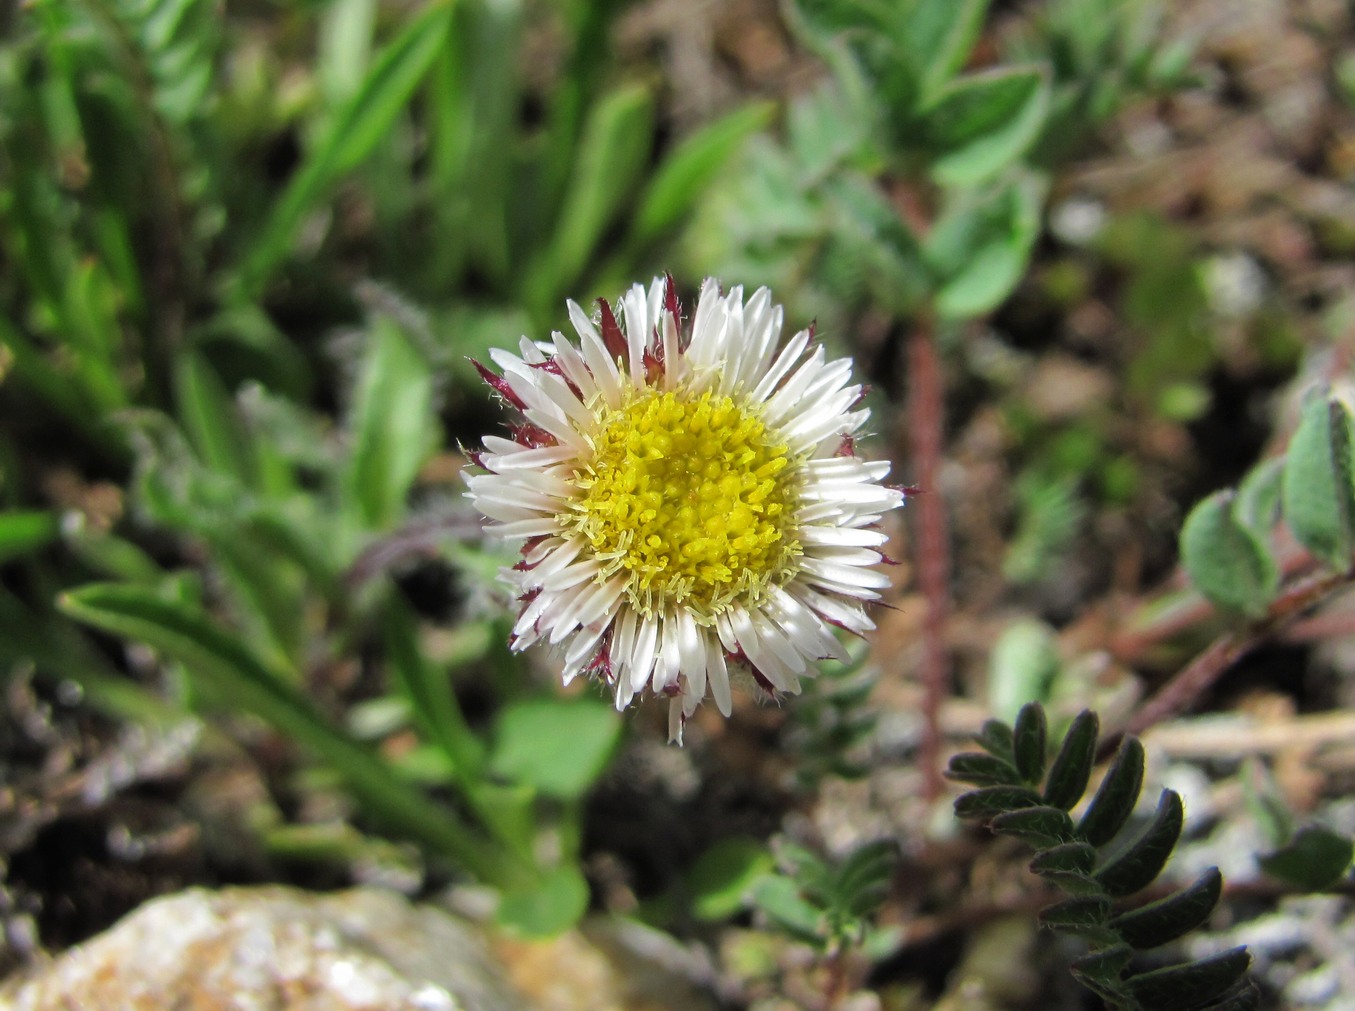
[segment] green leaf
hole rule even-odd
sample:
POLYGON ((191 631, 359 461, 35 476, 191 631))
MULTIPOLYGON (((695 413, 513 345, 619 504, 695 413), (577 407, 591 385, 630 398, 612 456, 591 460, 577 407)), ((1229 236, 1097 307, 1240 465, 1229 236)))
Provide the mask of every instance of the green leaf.
POLYGON ((1139 950, 1155 947, 1180 938, 1205 922, 1221 897, 1222 877, 1217 868, 1210 868, 1190 887, 1137 909, 1120 915, 1110 921, 1109 926, 1127 943, 1139 950))
POLYGON ((755 883, 752 894, 755 905, 779 928, 802 940, 812 943, 820 943, 823 939, 827 924, 823 911, 809 902, 802 896, 798 885, 791 878, 777 875, 764 877, 755 883))
POLYGON ((1005 812, 994 817, 989 825, 993 831, 1003 834, 1016 836, 1034 848, 1041 849, 1070 842, 1073 831, 1073 823, 1066 811, 1055 807, 1039 806, 1005 812))
POLYGON ((873 913, 885 897, 897 857, 894 843, 884 840, 879 840, 859 847, 850 854, 836 872, 835 903, 853 918, 863 918, 873 913))
POLYGON ((216 625, 205 615, 178 601, 163 599, 152 590, 137 586, 93 584, 63 595, 59 606, 70 616, 111 634, 145 643, 179 662, 242 710, 256 714, 286 736, 315 753, 343 777, 357 798, 375 815, 394 828, 461 862, 470 871, 488 882, 505 884, 514 870, 501 855, 460 822, 450 811, 432 804, 424 794, 401 779, 379 757, 326 722, 307 699, 285 683, 284 677, 251 652, 239 637, 216 625))
POLYGON ((1069 810, 1079 802, 1087 787, 1095 760, 1099 723, 1097 715, 1089 710, 1083 710, 1073 721, 1065 735, 1062 745, 1051 766, 1044 793, 1044 800, 1049 805, 1069 810))
POLYGON ((692 915, 701 920, 723 920, 736 914, 749 904, 755 882, 774 871, 774 859, 764 842, 750 837, 738 836, 721 840, 705 851, 696 861, 686 876, 686 885, 691 894, 692 915))
POLYGON ((1041 850, 1031 861, 1030 869, 1041 876, 1052 872, 1090 874, 1095 864, 1096 856, 1095 848, 1084 842, 1068 842, 1041 850))
POLYGON ((506 707, 498 718, 490 760, 490 769, 509 780, 531 785, 547 795, 568 801, 582 796, 604 770, 620 740, 622 725, 612 706, 590 699, 567 700, 546 698, 521 701, 506 707))
POLYGON ((212 470, 231 476, 243 487, 253 486, 253 471, 250 447, 234 403, 212 368, 200 354, 189 351, 176 357, 174 376, 176 400, 180 422, 202 461, 212 470))
POLYGON ((1211 601, 1220 606, 1255 616, 1263 615, 1279 587, 1279 568, 1273 557, 1251 528, 1235 519, 1233 493, 1225 490, 1216 493, 1198 503, 1186 519, 1180 537, 1180 549, 1183 564, 1196 587, 1211 601))
POLYGON ((1320 891, 1331 887, 1343 877, 1350 867, 1355 848, 1350 838, 1320 826, 1308 826, 1299 830, 1284 847, 1259 858, 1259 865, 1265 873, 1307 891, 1320 891))
POLYGON ((352 415, 348 422, 354 444, 348 476, 350 495, 359 505, 367 527, 380 531, 394 525, 403 514, 409 489, 436 441, 436 419, 432 408, 433 379, 430 367, 392 318, 377 315, 372 322, 369 351, 357 387, 352 415))
POLYGON ((1013 764, 985 753, 967 752, 954 755, 950 760, 945 774, 948 778, 978 786, 1019 786, 1022 779, 1013 764))
POLYGON ((1180 836, 1183 827, 1184 813, 1180 796, 1171 790, 1163 790, 1154 820, 1128 848, 1095 872, 1094 878, 1108 894, 1118 897, 1130 895, 1144 888, 1156 878, 1167 862, 1180 836))
POLYGON ((1017 160, 1036 139, 1047 117, 1050 91, 1047 71, 1042 67, 1005 67, 967 75, 942 88, 930 103, 917 114, 921 127, 919 141, 932 152, 932 176, 943 186, 975 186, 990 179, 1017 160))
POLYGON ((527 887, 507 892, 501 898, 496 917, 499 926, 517 935, 529 938, 546 938, 556 936, 576 924, 587 910, 590 896, 587 882, 576 867, 561 866, 546 873, 543 879, 527 887))
POLYGON ((393 594, 386 604, 383 621, 387 654, 395 682, 408 700, 415 724, 420 728, 425 738, 440 748, 453 764, 457 776, 463 783, 474 781, 484 759, 482 746, 467 725, 453 690, 450 674, 446 667, 432 663, 419 647, 418 628, 408 606, 398 594, 393 594))
POLYGON ((916 68, 919 79, 919 101, 925 104, 962 68, 978 36, 989 4, 989 0, 917 0, 903 21, 903 45, 909 52, 909 62, 916 68))
POLYGON ((1304 403, 1300 422, 1288 448, 1282 481, 1282 505, 1285 520, 1297 540, 1319 558, 1343 572, 1350 566, 1352 550, 1352 516, 1355 512, 1355 487, 1352 483, 1351 414, 1341 401, 1313 395, 1304 403))
POLYGON ((1267 543, 1273 528, 1281 514, 1281 493, 1282 477, 1285 461, 1283 455, 1267 459, 1249 471, 1240 484, 1232 506, 1232 513, 1235 520, 1250 530, 1262 544, 1267 543))
POLYGON ((990 654, 987 677, 989 705, 992 712, 1005 719, 1013 718, 1021 706, 1029 701, 1045 701, 1061 667, 1055 633, 1046 623, 1032 619, 1018 619, 1004 628, 990 654))
POLYGON ((956 799, 954 806, 956 817, 963 818, 988 819, 1005 812, 1025 808, 1041 806, 1041 800, 1039 795, 1023 787, 992 786, 983 788, 963 794, 956 799))
POLYGON ((1239 947, 1192 963, 1164 968, 1132 977, 1125 981, 1125 989, 1142 1007, 1160 1011, 1185 1011, 1196 1007, 1227 990, 1247 971, 1251 958, 1244 947, 1239 947))
POLYGON ((0 513, 0 564, 41 549, 60 537, 60 519, 56 513, 43 510, 14 510, 0 513))
POLYGON ((1126 945, 1119 945, 1109 949, 1084 956, 1073 962, 1070 968, 1074 977, 1085 986, 1105 999, 1114 1007, 1125 1007, 1122 976, 1133 956, 1133 951, 1126 945))
POLYGON ((1014 726, 1013 749, 1018 770, 1024 782, 1036 786, 1044 776, 1047 744, 1047 721, 1042 707, 1036 702, 1030 702, 1023 706, 1019 712, 1014 726))
POLYGON ((1015 767, 1013 729, 1001 720, 991 719, 985 721, 975 740, 985 751, 1015 767))
POLYGON ((653 95, 647 85, 633 84, 616 89, 598 101, 588 117, 559 218, 549 244, 530 267, 525 283, 528 303, 535 308, 553 307, 556 297, 576 284, 596 249, 602 235, 642 176, 653 138, 653 95))
POLYGON ((988 313, 1008 296, 1025 272, 1033 244, 1039 233, 1039 192, 1043 184, 1030 178, 995 190, 957 191, 947 201, 940 217, 924 240, 922 256, 934 275, 936 313, 944 320, 962 320, 988 313))
POLYGON ((1096 849, 1081 841, 1052 846, 1038 852, 1029 865, 1030 869, 1050 883, 1071 894, 1101 894, 1101 889, 1091 877, 1096 858, 1096 849))
POLYGON ((1095 847, 1102 846, 1114 836, 1131 816, 1142 785, 1144 766, 1144 754, 1142 744, 1135 737, 1128 737, 1122 743, 1114 761, 1085 812, 1077 828, 1077 834, 1095 847))
POLYGON ((653 173, 635 211, 631 228, 631 240, 638 244, 649 243, 679 223, 692 211, 697 199, 721 173, 746 138, 769 123, 777 108, 773 103, 760 101, 748 104, 703 127, 680 142, 653 173))
POLYGON ((1039 924, 1046 929, 1079 937, 1093 944, 1102 945, 1115 943, 1118 939, 1105 925, 1110 913, 1111 903, 1105 896, 1076 896, 1042 909, 1039 914, 1039 924))
POLYGON ((323 136, 309 152, 271 212, 262 233, 253 246, 240 272, 245 300, 252 297, 278 263, 288 254, 295 234, 304 216, 325 199, 342 176, 354 169, 374 151, 398 119, 445 43, 454 7, 450 2, 434 2, 420 15, 410 20, 398 36, 381 51, 362 83, 345 106, 333 118, 323 136))

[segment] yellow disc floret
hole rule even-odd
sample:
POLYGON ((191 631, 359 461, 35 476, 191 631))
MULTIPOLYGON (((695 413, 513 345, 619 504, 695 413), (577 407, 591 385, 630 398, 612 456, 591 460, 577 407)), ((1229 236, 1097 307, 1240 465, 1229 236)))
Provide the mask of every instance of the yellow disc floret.
POLYGON ((580 492, 572 525, 604 563, 603 579, 628 572, 626 591, 630 603, 648 617, 670 604, 681 603, 704 625, 736 599, 753 604, 770 584, 784 581, 800 548, 789 532, 794 505, 788 448, 771 440, 763 423, 726 396, 679 391, 647 391, 617 409, 602 409, 591 461, 573 477, 580 492))

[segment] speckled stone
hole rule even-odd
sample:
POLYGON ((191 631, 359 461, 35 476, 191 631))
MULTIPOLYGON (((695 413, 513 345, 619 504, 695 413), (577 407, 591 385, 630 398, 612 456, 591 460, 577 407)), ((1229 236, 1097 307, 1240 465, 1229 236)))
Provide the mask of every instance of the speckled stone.
POLYGON ((439 908, 413 905, 397 894, 368 888, 321 895, 283 887, 213 890, 195 889, 151 901, 96 938, 61 955, 46 966, 0 988, 0 1007, 17 1011, 391 1011, 518 1011, 527 1005, 506 984, 475 929, 439 908))

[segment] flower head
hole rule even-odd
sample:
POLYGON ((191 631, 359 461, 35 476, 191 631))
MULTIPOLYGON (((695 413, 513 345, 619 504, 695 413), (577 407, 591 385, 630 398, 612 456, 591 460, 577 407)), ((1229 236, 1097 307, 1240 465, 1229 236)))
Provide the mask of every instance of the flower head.
POLYGON ((564 682, 586 673, 610 684, 619 710, 647 687, 670 698, 670 737, 680 740, 682 726, 709 691, 723 715, 731 712, 731 676, 745 673, 767 694, 794 693, 819 659, 846 657, 830 625, 860 634, 874 627, 864 608, 889 581, 876 568, 886 536, 878 527, 882 514, 903 504, 903 492, 880 484, 890 465, 857 458, 852 441, 868 417, 848 359, 830 361, 807 329, 780 347, 783 312, 764 287, 745 302, 740 287, 722 295, 715 281, 706 281, 687 332, 671 279, 635 286, 619 301, 620 319, 602 299, 596 320, 568 303, 577 342, 555 332, 552 343, 521 342, 520 353, 490 352, 501 374, 479 366, 487 381, 524 416, 509 438, 487 437, 473 461, 486 472, 467 478, 472 498, 494 533, 521 541, 521 560, 504 574, 521 605, 511 638, 514 650, 545 640, 562 654, 564 682))

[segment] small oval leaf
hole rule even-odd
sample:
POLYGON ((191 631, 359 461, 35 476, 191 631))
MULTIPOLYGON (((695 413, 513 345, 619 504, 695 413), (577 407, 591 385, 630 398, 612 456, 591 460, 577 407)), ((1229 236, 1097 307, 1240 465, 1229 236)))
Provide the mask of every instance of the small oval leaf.
POLYGON ((1212 603, 1256 617, 1264 614, 1279 586, 1279 571, 1275 559, 1253 530, 1236 520, 1233 510, 1234 497, 1231 491, 1220 491, 1202 500, 1190 513, 1180 534, 1180 549, 1182 561, 1193 583, 1212 603))
POLYGON ((1013 749, 1017 769, 1024 781, 1032 785, 1038 784, 1043 777, 1046 759, 1047 739, 1047 722, 1043 709, 1038 703, 1030 702, 1023 706, 1018 714, 1014 728, 1013 749))
POLYGON ((1086 790, 1094 763, 1099 729, 1099 717, 1091 710, 1083 710, 1073 721, 1065 735, 1060 749, 1051 766, 1045 788, 1044 797, 1046 803, 1068 811, 1079 802, 1086 790))
POLYGON ((1111 902, 1103 896, 1077 896, 1047 907, 1039 912, 1039 922, 1042 927, 1056 932, 1077 936, 1093 944, 1106 945, 1115 943, 1119 938, 1105 926, 1110 913, 1111 902))
POLYGON ((1282 479, 1281 499, 1284 518, 1297 540, 1319 558, 1341 571, 1350 566, 1352 546, 1352 516, 1355 512, 1355 487, 1352 483, 1351 440, 1351 416, 1344 404, 1337 399, 1313 396, 1304 404, 1300 422, 1288 449, 1282 479))
POLYGON ((1222 876, 1216 867, 1210 867, 1189 887, 1138 909, 1122 914, 1109 922, 1109 926, 1118 933, 1121 939, 1136 949, 1142 950, 1165 944, 1182 936, 1204 923, 1216 905, 1221 894, 1222 876))
POLYGON ((1108 894, 1119 897, 1133 894, 1151 883, 1161 871, 1180 837, 1184 820, 1183 806, 1179 795, 1172 790, 1163 790, 1153 822, 1128 848, 1096 872, 1094 878, 1108 894))
POLYGON ((1094 846, 1104 845, 1120 830, 1131 815, 1141 788, 1144 769, 1144 750, 1137 738, 1129 737, 1122 743, 1115 759, 1078 825, 1076 834, 1094 846))
POLYGON ((968 783, 978 786, 1019 785, 1021 778, 1014 765, 986 753, 966 752, 955 755, 950 759, 945 775, 950 779, 968 783))
POLYGON ((1041 802, 1039 795, 1030 790, 1020 787, 994 786, 984 788, 961 795, 955 802, 954 808, 956 816, 962 818, 988 819, 1005 812, 1039 806, 1041 802))
POLYGON ((1252 960, 1244 947, 1238 947, 1196 962, 1164 968, 1132 977, 1125 981, 1125 989, 1143 1007, 1161 1011, 1183 1011, 1197 1007, 1216 996, 1221 996, 1241 978, 1252 960))
POLYGON ((994 817, 990 825, 995 832, 1018 837, 1037 850, 1068 843, 1072 839, 1073 823, 1067 813, 1061 809, 1047 806, 1037 806, 1003 813, 994 817))

